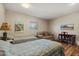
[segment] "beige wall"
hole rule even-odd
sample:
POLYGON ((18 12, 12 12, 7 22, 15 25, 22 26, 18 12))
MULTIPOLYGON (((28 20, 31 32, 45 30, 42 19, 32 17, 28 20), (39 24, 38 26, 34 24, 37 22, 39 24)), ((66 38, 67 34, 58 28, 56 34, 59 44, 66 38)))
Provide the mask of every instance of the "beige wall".
POLYGON ((57 35, 63 31, 69 32, 71 34, 76 34, 77 36, 76 41, 79 46, 79 12, 78 12, 70 15, 69 15, 58 18, 50 21, 50 31, 56 35, 56 39, 57 37, 57 35), (74 24, 74 30, 60 30, 60 26, 64 24, 74 24))
MULTIPOLYGON (((0 4, 0 27, 3 21, 4 23, 5 17, 5 10, 3 4, 0 4)), ((0 36, 2 36, 3 31, 0 30, 0 36)))
MULTIPOLYGON (((30 16, 24 14, 11 11, 6 10, 6 15, 5 13, 5 10, 2 4, 0 4, 0 25, 2 21, 3 22, 5 20, 11 24, 11 30, 9 34, 9 36, 17 37, 18 38, 22 38, 20 37, 24 38, 28 36, 35 35, 36 32, 43 31, 49 31, 53 33, 54 33, 55 37, 56 35, 56 40, 58 35, 58 34, 62 32, 64 30, 60 30, 60 26, 64 24, 74 24, 74 30, 66 30, 64 31, 68 32, 72 34, 76 34, 77 36, 76 41, 79 46, 79 12, 71 14, 71 15, 64 16, 56 19, 53 19, 49 21, 43 20, 39 18, 37 18, 30 16), (16 22, 17 21, 19 20, 24 23, 24 31, 22 32, 15 32, 14 30, 14 26, 16 22), (39 26, 38 25, 38 30, 33 30, 29 29, 29 22, 31 22, 32 21, 37 22, 39 26), (6 17, 5 19, 5 14, 6 16, 6 17)), ((2 32, 1 30, 0 32, 2 32)))
POLYGON ((25 15, 26 14, 16 13, 18 12, 8 11, 6 9, 6 21, 10 23, 11 25, 11 35, 12 35, 19 38, 21 37, 25 37, 33 35, 37 32, 42 31, 47 31, 48 27, 48 24, 46 20, 44 20, 37 18, 25 15), (15 32, 14 30, 14 26, 17 21, 20 21, 24 23, 24 31, 22 32, 15 32), (29 29, 29 23, 32 21, 39 23, 38 24, 38 30, 35 30, 29 29))
POLYGON ((3 4, 0 4, 0 23, 4 21, 5 17, 5 10, 3 4))

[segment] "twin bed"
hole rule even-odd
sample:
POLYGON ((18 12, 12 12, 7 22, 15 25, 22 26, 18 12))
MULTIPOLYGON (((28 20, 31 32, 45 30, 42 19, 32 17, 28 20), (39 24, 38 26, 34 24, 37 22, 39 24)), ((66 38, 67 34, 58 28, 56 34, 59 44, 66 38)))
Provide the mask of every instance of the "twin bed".
POLYGON ((64 51, 63 46, 59 43, 54 41, 43 39, 37 39, 39 40, 35 40, 21 43, 16 44, 12 44, 8 42, 0 40, 0 47, 3 51, 3 55, 6 56, 64 56, 64 51))

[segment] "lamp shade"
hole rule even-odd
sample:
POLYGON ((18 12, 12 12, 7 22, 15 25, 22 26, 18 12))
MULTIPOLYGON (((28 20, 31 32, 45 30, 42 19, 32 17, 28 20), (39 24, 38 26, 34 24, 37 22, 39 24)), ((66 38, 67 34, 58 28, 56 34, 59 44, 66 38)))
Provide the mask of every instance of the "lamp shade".
POLYGON ((2 24, 0 29, 5 31, 9 31, 10 29, 10 25, 6 22, 2 23, 2 24))

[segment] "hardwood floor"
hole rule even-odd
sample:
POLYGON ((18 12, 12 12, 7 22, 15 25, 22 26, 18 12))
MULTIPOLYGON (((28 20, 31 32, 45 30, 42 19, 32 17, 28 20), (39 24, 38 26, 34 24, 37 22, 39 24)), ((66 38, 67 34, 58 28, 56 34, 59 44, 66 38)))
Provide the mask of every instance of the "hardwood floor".
POLYGON ((77 46, 68 44, 62 43, 62 44, 64 48, 64 50, 65 56, 79 56, 79 47, 77 46))

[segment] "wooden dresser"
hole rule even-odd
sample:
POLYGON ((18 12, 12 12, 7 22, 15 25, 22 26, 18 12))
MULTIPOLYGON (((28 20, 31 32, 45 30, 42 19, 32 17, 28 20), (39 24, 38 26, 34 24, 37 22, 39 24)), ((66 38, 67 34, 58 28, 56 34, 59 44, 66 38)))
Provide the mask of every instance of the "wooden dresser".
POLYGON ((75 43, 76 39, 75 41, 76 37, 76 35, 71 34, 67 34, 63 33, 65 34, 59 34, 58 37, 59 41, 62 41, 68 44, 72 44, 73 45, 77 43, 75 43))

